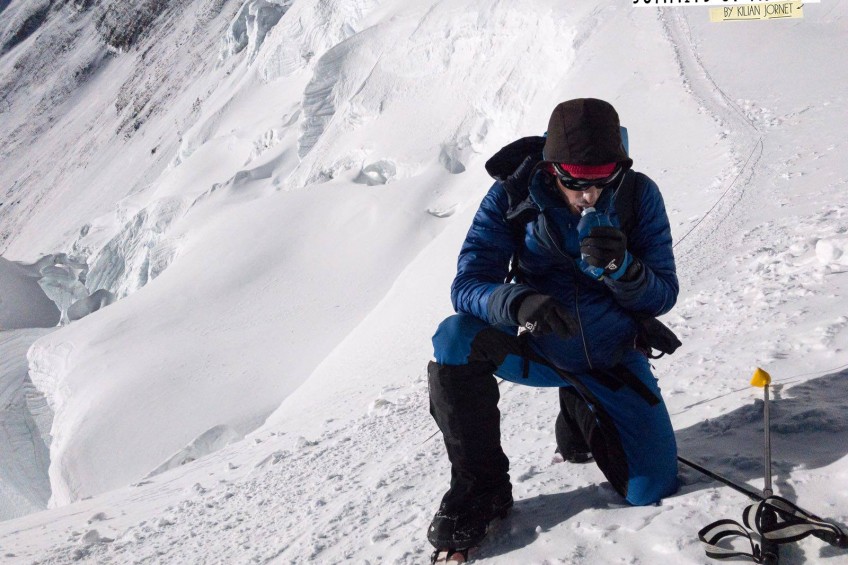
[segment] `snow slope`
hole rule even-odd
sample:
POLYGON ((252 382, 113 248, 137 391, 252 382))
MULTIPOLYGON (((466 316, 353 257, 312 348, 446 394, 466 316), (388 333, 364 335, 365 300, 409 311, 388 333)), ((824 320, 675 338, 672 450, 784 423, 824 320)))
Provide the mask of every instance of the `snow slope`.
MULTIPOLYGON (((848 47, 845 2, 806 5, 804 20, 710 24, 703 9, 638 10, 589 2, 345 1, 251 2, 175 3, 185 16, 162 17, 133 47, 108 54, 108 64, 63 103, 72 110, 51 133, 3 127, 3 133, 39 141, 3 154, 18 171, 58 157, 83 163, 59 183, 48 174, 27 176, 33 196, 20 216, 1 215, 5 256, 30 260, 62 250, 88 259, 87 291, 106 288, 122 299, 37 341, 29 352, 30 376, 55 411, 50 449, 51 510, 0 523, 0 554, 11 562, 424 562, 429 549, 423 533, 448 480, 446 461, 427 408, 426 374, 430 334, 450 309, 448 291, 459 246, 488 183, 481 164, 505 141, 543 131, 554 103, 574 96, 597 96, 614 102, 628 128, 635 166, 659 181, 671 215, 683 295, 666 320, 686 342, 679 354, 655 363, 684 454, 760 487, 761 411, 747 382, 755 365, 765 366, 778 382, 773 413, 777 492, 844 523, 848 517, 845 483, 848 423, 846 283, 845 124, 848 82, 842 65, 812 65, 848 47), (122 95, 136 94, 139 128, 119 129, 131 114, 106 112, 122 95)), ((717 517, 739 518, 743 497, 684 469, 682 492, 650 508, 624 508, 594 466, 573 466, 552 460, 556 393, 502 384, 503 435, 517 497, 515 512, 496 527, 479 560, 495 563, 706 562, 694 532, 717 517)), ((788 563, 848 562, 848 557, 807 539, 786 553, 788 563)), ((80 21, 77 53, 99 53, 103 43, 80 21)), ((4 70, 35 48, 36 33, 0 58, 4 70)), ((40 29, 67 32, 71 23, 50 16, 40 29)), ((22 124, 40 111, 17 104, 11 114, 22 124)), ((21 4, 11 2, 0 18, 20 17, 21 4)))

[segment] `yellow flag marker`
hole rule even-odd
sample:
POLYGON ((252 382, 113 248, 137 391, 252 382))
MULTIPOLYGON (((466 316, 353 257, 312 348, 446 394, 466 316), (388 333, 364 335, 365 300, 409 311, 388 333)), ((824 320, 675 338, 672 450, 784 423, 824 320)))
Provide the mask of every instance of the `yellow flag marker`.
POLYGON ((751 382, 752 386, 763 388, 771 384, 771 378, 770 374, 761 368, 757 368, 754 373, 751 382))

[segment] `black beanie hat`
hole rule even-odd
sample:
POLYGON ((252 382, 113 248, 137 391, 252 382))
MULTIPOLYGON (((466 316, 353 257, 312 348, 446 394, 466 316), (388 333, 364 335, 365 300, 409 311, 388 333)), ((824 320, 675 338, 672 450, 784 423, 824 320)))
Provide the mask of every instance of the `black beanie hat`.
POLYGON ((631 168, 633 161, 627 155, 622 141, 618 114, 611 104, 602 100, 591 98, 581 98, 560 103, 553 111, 549 121, 547 136, 543 152, 544 160, 566 164, 595 166, 611 163, 619 163, 626 169, 631 168))

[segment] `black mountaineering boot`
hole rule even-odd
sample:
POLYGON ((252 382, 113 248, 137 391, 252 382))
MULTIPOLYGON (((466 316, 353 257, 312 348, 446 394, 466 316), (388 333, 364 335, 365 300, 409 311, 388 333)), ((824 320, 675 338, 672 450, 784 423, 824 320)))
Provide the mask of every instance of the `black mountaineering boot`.
POLYGON ((512 493, 506 490, 501 493, 492 493, 481 496, 474 500, 470 501, 463 508, 453 507, 443 502, 433 518, 428 533, 428 539, 434 547, 444 549, 466 549, 479 545, 486 535, 490 522, 497 518, 504 518, 513 504, 512 493))

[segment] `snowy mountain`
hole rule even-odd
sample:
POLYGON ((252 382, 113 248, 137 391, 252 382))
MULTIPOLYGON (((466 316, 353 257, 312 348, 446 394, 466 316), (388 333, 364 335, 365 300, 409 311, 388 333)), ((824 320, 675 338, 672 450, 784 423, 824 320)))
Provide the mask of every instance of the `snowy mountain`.
MULTIPOLYGON (((762 406, 748 381, 758 365, 774 376, 773 449, 777 492, 841 523, 847 522, 848 434, 848 206, 845 202, 848 72, 837 56, 848 46, 848 6, 837 0, 805 5, 803 20, 710 23, 706 8, 632 8, 629 3, 359 0, 10 1, 0 3, 0 515, 0 556, 10 563, 426 562, 429 550, 424 531, 449 480, 447 462, 427 406, 426 367, 435 326, 450 313, 449 288, 460 243, 490 182, 482 163, 501 146, 519 136, 541 133, 556 102, 588 95, 613 102, 628 129, 634 166, 658 181, 671 216, 682 292, 677 306, 664 320, 684 339, 683 349, 655 363, 682 453, 740 481, 762 487, 762 406)), ((625 508, 596 468, 553 461, 556 393, 502 384, 503 443, 511 461, 517 506, 479 553, 481 563, 704 563, 695 532, 718 517, 739 519, 744 497, 683 467, 683 489, 657 507, 625 508)), ((848 563, 848 556, 809 538, 784 554, 789 563, 848 563)))

